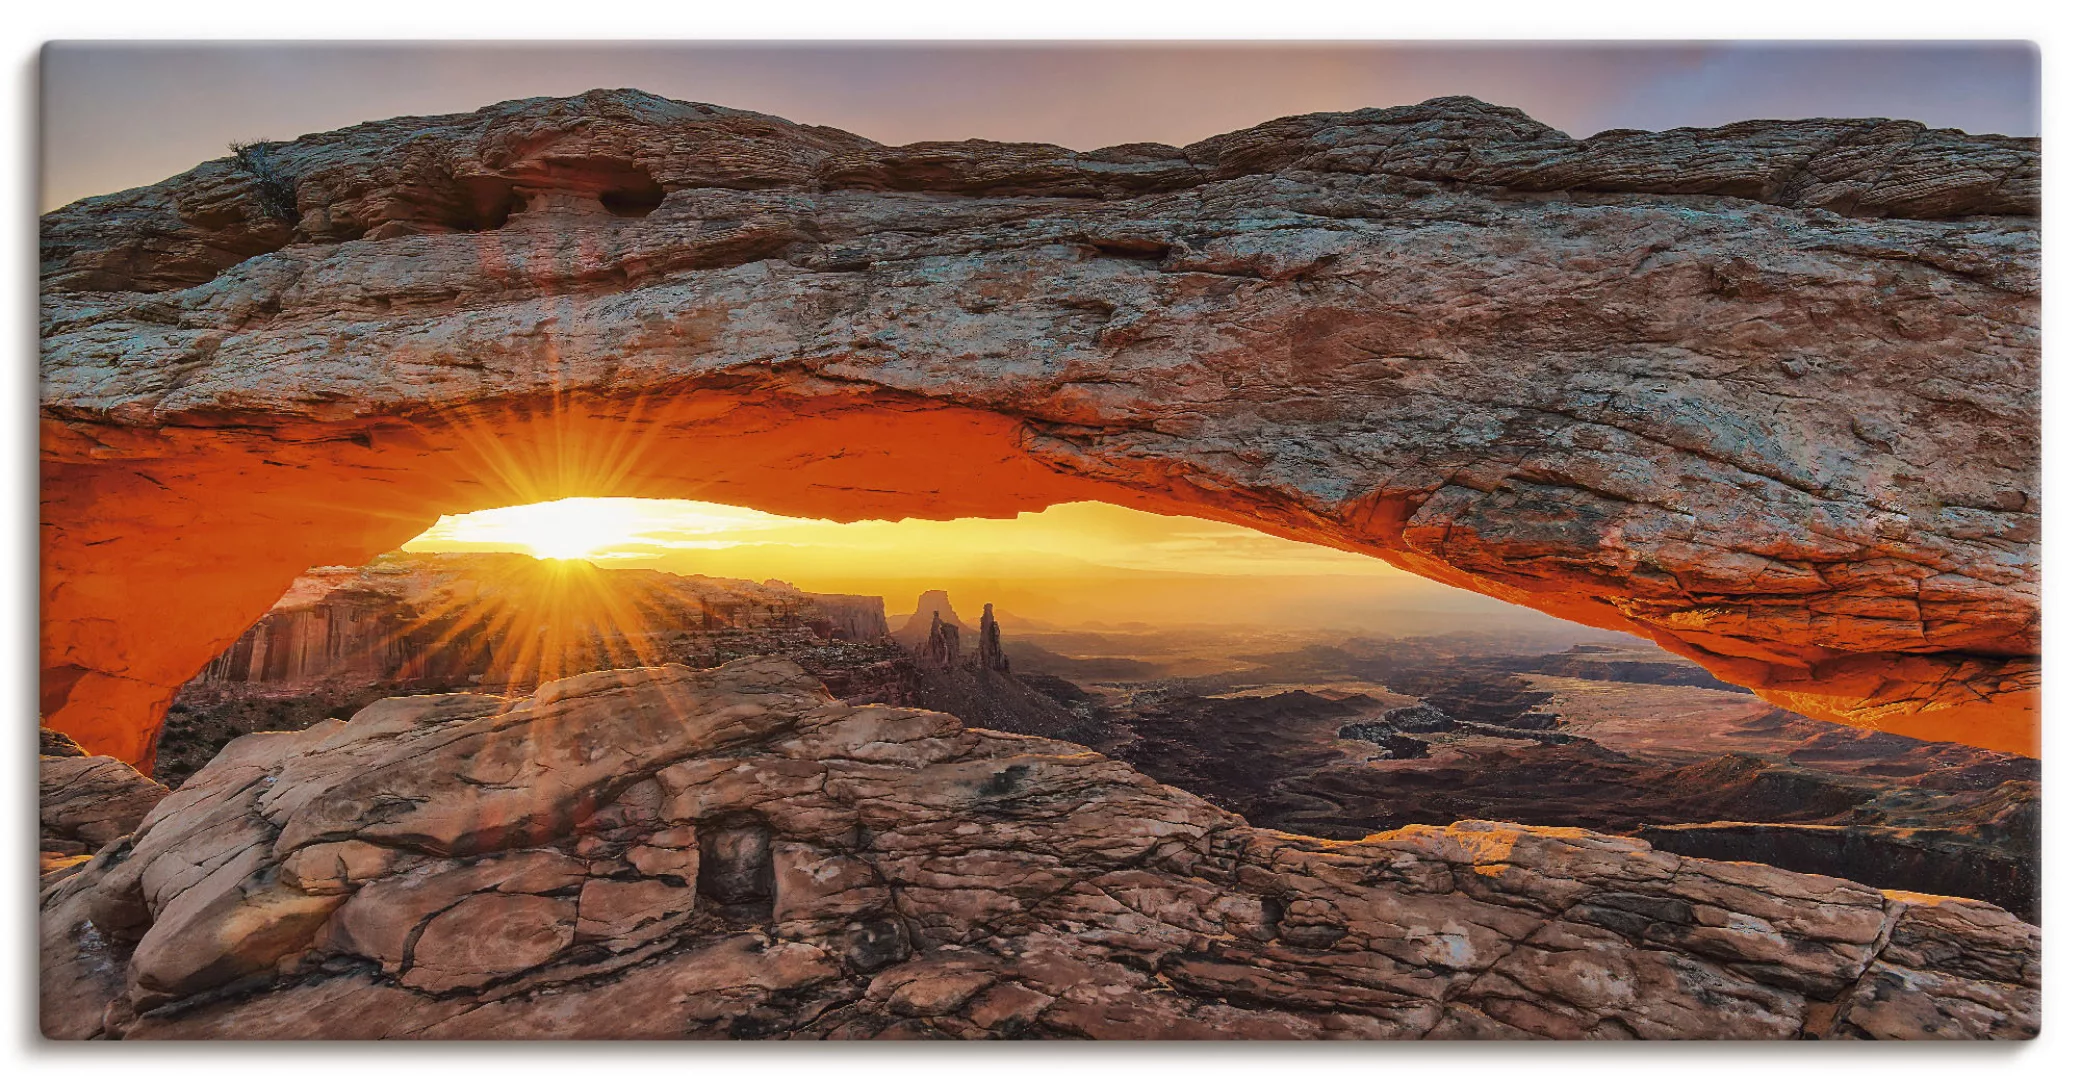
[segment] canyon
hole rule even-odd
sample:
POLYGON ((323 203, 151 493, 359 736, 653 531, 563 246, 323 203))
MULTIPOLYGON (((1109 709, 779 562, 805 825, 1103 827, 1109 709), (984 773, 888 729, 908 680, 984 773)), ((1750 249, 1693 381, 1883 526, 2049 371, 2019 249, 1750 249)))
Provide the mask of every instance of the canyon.
POLYGON ((1740 858, 1892 888, 1974 897, 2038 921, 2040 769, 2030 758, 1840 727, 1775 709, 1679 658, 1621 637, 1528 621, 1526 628, 1434 634, 1416 617, 1401 637, 1377 638, 1232 625, 1055 628, 1032 624, 1006 637, 992 609, 966 621, 944 590, 927 590, 891 631, 880 598, 804 593, 789 586, 494 554, 390 554, 362 568, 318 568, 297 579, 272 610, 180 692, 163 732, 152 779, 176 788, 238 736, 348 719, 384 697, 464 690, 513 697, 558 677, 640 663, 704 667, 752 655, 789 658, 842 702, 932 709, 979 728, 1082 744, 1264 827, 1343 841, 1409 825, 1476 819, 1533 822, 1653 839, 1662 850, 1740 858))
POLYGON ((2036 884, 2037 763, 2026 758, 1840 728, 1777 710, 1659 650, 1537 629, 1304 644, 1245 626, 1002 630, 994 610, 966 622, 944 592, 927 592, 892 634, 877 598, 803 593, 788 586, 492 555, 396 553, 360 568, 316 567, 182 691, 163 735, 157 782, 46 731, 43 766, 45 1027, 60 1038, 651 1037, 2018 1037, 2036 1028, 2036 884), (437 838, 386 824, 409 806, 470 830, 508 814, 493 836, 437 838), (305 848, 274 803, 356 816, 305 848), (1377 940, 1414 911, 1445 923, 1435 943, 1377 940), (787 725, 831 723, 808 765, 787 725), (1036 762, 1075 760, 1075 779, 1029 783, 1036 762), (481 718, 504 749, 441 734, 481 718), (1025 637, 1067 649, 1109 646, 1141 657, 1066 657, 1025 637), (1759 952, 1720 939, 1753 939, 1759 917, 1779 944, 1759 952), (1169 843, 1182 820, 1197 837, 1189 854, 1169 843), (1013 653, 1081 680, 1013 667, 1013 653), (1179 656, 1214 673, 1167 675, 1179 656), (635 655, 666 665, 613 669, 635 655))
POLYGON ((148 767, 154 734, 176 692, 312 565, 360 565, 449 513, 577 495, 695 497, 820 518, 999 515, 1082 498, 1205 517, 1383 558, 1427 577, 1651 641, 1804 716, 2030 754, 2038 730, 2038 142, 1879 120, 1773 121, 1573 139, 1513 110, 1466 98, 1277 120, 1181 148, 1141 144, 1090 151, 976 141, 889 147, 836 130, 627 90, 370 123, 261 147, 141 189, 82 200, 42 217, 43 716, 88 749, 148 767))
MULTIPOLYGON (((1246 818, 1252 825, 1335 839, 1354 839, 1411 824, 1447 825, 1468 818, 1534 822, 1651 839, 1662 851, 1755 861, 1875 886, 1974 897, 2039 920, 2042 772, 2034 758, 1843 727, 1778 709, 1672 655, 1613 635, 1557 633, 1548 628, 1375 637, 1281 634, 1270 641, 1243 628, 1142 629, 1133 632, 1029 630, 1006 641, 1023 679, 1076 714, 1058 727, 1014 729, 1080 742, 1246 818)), ((960 701, 933 705, 968 719, 960 701)))

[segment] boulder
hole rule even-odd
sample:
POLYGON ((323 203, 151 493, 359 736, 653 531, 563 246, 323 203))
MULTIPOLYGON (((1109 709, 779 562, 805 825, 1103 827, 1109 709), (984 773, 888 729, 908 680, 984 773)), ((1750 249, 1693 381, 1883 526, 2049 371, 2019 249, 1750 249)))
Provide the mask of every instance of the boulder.
POLYGON ((46 731, 42 740, 45 752, 39 759, 39 840, 41 871, 46 884, 76 869, 87 857, 109 843, 129 834, 168 793, 167 789, 121 761, 109 757, 85 755, 63 737, 46 731))

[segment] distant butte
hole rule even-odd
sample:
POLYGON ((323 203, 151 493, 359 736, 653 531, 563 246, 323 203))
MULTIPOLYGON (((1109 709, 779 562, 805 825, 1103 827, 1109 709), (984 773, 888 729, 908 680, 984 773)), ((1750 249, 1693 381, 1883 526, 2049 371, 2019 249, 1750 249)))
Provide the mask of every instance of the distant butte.
POLYGON ((1199 516, 1379 557, 1434 579, 1656 642, 1808 716, 2034 754, 2039 670, 2039 143, 1882 120, 1773 121, 1573 139, 1514 110, 1467 99, 1281 119, 1182 148, 1141 144, 1091 151, 977 141, 889 147, 841 131, 623 90, 573 97, 509 102, 464 115, 377 121, 207 162, 164 183, 67 205, 41 220, 44 721, 95 752, 142 763, 173 692, 256 621, 305 567, 362 564, 447 514, 571 495, 699 498, 823 518, 1001 516, 1078 498, 1199 516))

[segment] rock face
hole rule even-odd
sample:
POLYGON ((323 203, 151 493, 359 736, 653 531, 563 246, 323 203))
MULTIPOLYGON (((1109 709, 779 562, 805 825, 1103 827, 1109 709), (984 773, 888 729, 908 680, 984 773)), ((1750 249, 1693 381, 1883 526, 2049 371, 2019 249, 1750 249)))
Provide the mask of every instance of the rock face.
POLYGON ((1205 517, 1377 556, 1425 576, 1654 641, 1808 716, 2034 753, 2038 672, 2038 142, 1879 120, 1771 121, 1574 140, 1518 112, 1468 99, 1282 119, 1184 147, 1129 145, 1095 151, 977 142, 886 147, 844 132, 624 90, 359 125, 201 165, 157 185, 74 203, 42 219, 44 713, 90 749, 138 761, 173 691, 247 628, 306 566, 362 563, 449 513, 572 495, 696 497, 819 517, 1004 515, 1083 497, 1205 517), (163 586, 153 612, 134 606, 141 582, 163 586))
POLYGON ((154 811, 135 834, 43 894, 43 1031, 53 1038, 504 1038, 1036 1036, 1119 1038, 1809 1037, 2028 1038, 2038 1030, 2038 932, 1993 906, 1660 852, 1637 840, 1473 821, 1334 842, 1263 830, 1078 746, 963 727, 943 713, 839 703, 785 660, 752 659, 701 672, 675 666, 594 673, 548 684, 518 704, 465 694, 387 700, 346 721, 241 739, 154 811))
POLYGON ((980 668, 1001 673, 1010 671, 1010 666, 1002 647, 1002 632, 994 614, 994 605, 985 603, 979 620, 977 662, 980 668))
POLYGON ((628 569, 604 570, 584 562, 546 562, 518 554, 394 554, 360 567, 319 567, 300 576, 266 614, 190 682, 195 687, 242 683, 294 689, 340 680, 403 686, 463 682, 527 688, 545 679, 616 666, 735 651, 748 639, 759 652, 778 652, 788 630, 803 638, 873 641, 887 635, 880 597, 804 593, 787 585, 628 569))
POLYGON ((133 830, 169 791, 120 760, 83 754, 57 733, 46 733, 45 748, 39 760, 39 833, 40 867, 45 885, 75 871, 92 853, 133 830))
POLYGON ((889 631, 882 597, 876 596, 833 594, 806 594, 812 601, 811 627, 821 631, 824 636, 856 641, 871 641, 887 636, 889 631))

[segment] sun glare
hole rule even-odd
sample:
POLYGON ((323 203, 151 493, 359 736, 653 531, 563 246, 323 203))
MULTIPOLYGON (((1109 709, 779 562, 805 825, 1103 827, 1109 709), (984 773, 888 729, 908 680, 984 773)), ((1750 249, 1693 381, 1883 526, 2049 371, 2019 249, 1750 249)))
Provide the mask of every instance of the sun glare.
POLYGON ((605 498, 571 498, 549 502, 507 507, 445 518, 407 548, 445 546, 521 548, 538 559, 586 559, 614 555, 618 550, 658 539, 660 533, 676 538, 690 533, 717 532, 785 520, 753 510, 719 505, 681 502, 665 504, 652 500, 605 498))
POLYGON ((849 523, 788 517, 725 504, 629 498, 568 498, 448 516, 404 547, 408 551, 520 551, 541 559, 575 559, 758 579, 832 576, 834 572, 913 576, 928 565, 942 576, 977 558, 1007 558, 1029 577, 1063 566, 1082 574, 1097 566, 1151 572, 1238 575, 1322 574, 1404 578, 1408 575, 1375 558, 1277 538, 1232 525, 1145 513, 1099 503, 1069 503, 1007 519, 867 521, 849 523))

